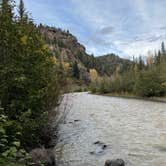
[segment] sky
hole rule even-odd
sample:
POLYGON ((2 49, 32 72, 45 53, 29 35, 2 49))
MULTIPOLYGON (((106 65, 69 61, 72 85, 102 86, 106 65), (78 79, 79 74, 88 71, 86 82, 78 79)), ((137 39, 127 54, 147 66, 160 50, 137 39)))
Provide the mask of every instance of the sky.
MULTIPOLYGON (((144 56, 148 54, 148 51, 154 52, 160 48, 161 42, 166 40, 166 0, 24 0, 25 6, 27 10, 31 13, 32 17, 36 23, 40 23, 61 28, 65 30, 69 30, 72 34, 76 36, 79 42, 85 46, 87 53, 97 56, 103 55, 109 53, 114 53, 120 56, 125 58, 129 58, 133 56, 137 56, 142 55, 144 56)), ((16 0, 17 4, 19 0, 16 0)))

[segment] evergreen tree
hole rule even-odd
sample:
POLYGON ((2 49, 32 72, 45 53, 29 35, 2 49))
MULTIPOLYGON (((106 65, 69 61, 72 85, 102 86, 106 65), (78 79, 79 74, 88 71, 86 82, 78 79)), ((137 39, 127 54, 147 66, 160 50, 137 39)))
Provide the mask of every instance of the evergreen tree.
POLYGON ((13 17, 13 3, 9 0, 3 0, 0 6, 0 126, 2 118, 4 119, 3 128, 3 135, 0 134, 0 165, 12 165, 10 164, 2 164, 1 159, 10 162, 10 160, 15 161, 13 158, 17 158, 17 151, 27 147, 31 148, 45 143, 45 140, 42 139, 44 134, 44 129, 48 127, 48 114, 57 104, 59 98, 62 73, 60 74, 58 65, 53 60, 49 48, 43 39, 38 29, 32 21, 22 22, 22 18, 24 18, 25 9, 24 8, 23 1, 20 2, 20 15, 18 19, 13 17), (14 141, 17 141, 17 146, 14 146, 14 141), (6 142, 1 142, 5 138, 6 142), (8 156, 9 151, 12 156, 8 156), (10 151, 11 148, 15 150, 10 151), (8 154, 5 156, 2 154, 8 154))
POLYGON ((162 42, 161 47, 161 51, 162 55, 161 60, 162 58, 162 62, 166 62, 166 53, 165 44, 166 43, 162 42))
POLYGON ((143 70, 145 66, 145 64, 142 58, 142 56, 139 56, 138 66, 140 70, 143 70))
POLYGON ((166 53, 165 47, 165 43, 163 42, 162 41, 161 48, 161 53, 164 54, 166 53))
POLYGON ((159 65, 161 62, 161 51, 159 49, 157 59, 156 58, 156 63, 159 65))
POLYGON ((0 9, 0 13, 2 18, 3 16, 4 21, 11 21, 13 17, 13 11, 12 13, 13 9, 13 4, 11 0, 2 0, 1 6, 0 9))
POLYGON ((77 78, 78 80, 80 77, 80 73, 77 62, 76 61, 73 65, 73 77, 77 78))
POLYGON ((23 21, 23 20, 25 17, 26 13, 25 12, 26 10, 25 9, 23 0, 20 0, 19 6, 18 9, 19 16, 21 21, 23 21))
POLYGON ((145 71, 141 72, 137 80, 136 79, 135 90, 136 94, 137 94, 144 97, 159 96, 160 96, 164 95, 165 91, 165 89, 163 85, 161 85, 162 80, 161 80, 157 71, 158 70, 152 70, 148 71, 145 71))

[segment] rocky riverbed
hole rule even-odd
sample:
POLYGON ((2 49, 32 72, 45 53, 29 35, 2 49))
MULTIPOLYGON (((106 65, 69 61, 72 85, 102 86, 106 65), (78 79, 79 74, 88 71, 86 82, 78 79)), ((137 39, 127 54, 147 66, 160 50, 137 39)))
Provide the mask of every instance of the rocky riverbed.
POLYGON ((58 166, 103 166, 107 159, 113 159, 122 158, 125 162, 127 166, 166 166, 166 104, 157 102, 148 101, 133 99, 129 99, 113 97, 109 97, 94 95, 83 92, 84 93, 78 93, 68 94, 64 98, 65 102, 62 102, 61 109, 68 108, 68 113, 64 121, 59 126, 59 137, 57 145, 54 150, 54 153, 58 162, 58 166))

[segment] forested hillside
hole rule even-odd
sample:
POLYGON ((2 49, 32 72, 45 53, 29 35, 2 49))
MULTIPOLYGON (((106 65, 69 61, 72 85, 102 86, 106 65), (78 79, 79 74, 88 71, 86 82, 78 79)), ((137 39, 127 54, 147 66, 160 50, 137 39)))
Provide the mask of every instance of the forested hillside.
POLYGON ((123 72, 129 69, 129 67, 132 63, 132 61, 125 59, 121 58, 118 56, 114 54, 110 54, 98 57, 93 56, 95 55, 90 55, 86 53, 86 49, 83 45, 79 43, 76 37, 71 34, 68 30, 64 31, 59 28, 44 26, 40 23, 39 28, 39 29, 44 37, 45 41, 47 42, 52 53, 58 60, 64 63, 67 68, 68 65, 68 71, 70 71, 71 76, 75 76, 75 71, 74 69, 76 65, 78 66, 78 70, 76 76, 79 72, 79 76, 76 78, 81 79, 86 81, 90 81, 90 77, 89 73, 90 69, 95 69, 99 75, 103 76, 104 75, 110 75, 115 71, 117 66, 121 66, 121 71, 123 72))
POLYGON ((113 54, 102 55, 104 56, 95 57, 95 59, 98 65, 95 66, 95 67, 99 73, 101 73, 103 75, 107 75, 109 76, 113 74, 118 66, 120 69, 120 71, 118 72, 122 73, 130 69, 130 67, 133 63, 133 62, 127 59, 120 58, 119 56, 112 53, 113 54))
POLYGON ((63 66, 66 70, 69 75, 69 76, 74 77, 77 79, 83 80, 85 81, 89 81, 89 75, 87 67, 82 60, 83 59, 85 59, 89 57, 86 53, 85 47, 78 42, 76 37, 75 37, 68 31, 64 31, 59 28, 44 26, 40 25, 39 28, 39 29, 45 40, 49 46, 50 49, 55 58, 63 64, 63 66))
POLYGON ((158 53, 148 55, 145 62, 141 56, 139 58, 135 58, 132 63, 128 62, 128 66, 126 62, 126 66, 127 70, 123 71, 122 65, 116 65, 116 67, 112 74, 108 77, 109 76, 106 76, 102 78, 97 78, 97 77, 93 80, 91 85, 91 89, 93 92, 106 93, 116 94, 140 96, 147 97, 158 96, 162 96, 166 95, 166 52, 164 42, 162 42, 161 46, 161 50, 158 51, 158 53))
POLYGON ((156 53, 148 55, 146 59, 142 57, 134 58, 134 56, 132 61, 130 60, 121 58, 113 53, 97 57, 87 54, 84 46, 79 43, 76 37, 71 34, 68 30, 64 31, 59 28, 44 26, 40 25, 39 29, 53 54, 56 58, 56 59, 62 63, 67 74, 67 77, 78 80, 82 80, 85 81, 81 85, 85 84, 89 85, 91 81, 91 90, 95 92, 104 93, 129 93, 134 95, 145 96, 160 96, 165 95, 165 67, 165 58, 166 54, 164 42, 161 45, 161 49, 156 53))

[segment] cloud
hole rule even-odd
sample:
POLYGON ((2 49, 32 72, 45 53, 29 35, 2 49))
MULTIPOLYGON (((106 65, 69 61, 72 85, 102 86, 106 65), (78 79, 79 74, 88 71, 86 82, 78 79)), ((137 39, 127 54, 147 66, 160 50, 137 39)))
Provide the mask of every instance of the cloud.
POLYGON ((46 24, 53 25, 66 29, 69 29, 72 33, 78 37, 78 40, 86 46, 88 53, 94 53, 95 55, 99 55, 108 53, 113 52, 119 54, 122 56, 129 56, 142 54, 146 55, 148 50, 160 49, 160 43, 166 39, 166 35, 165 31, 166 27, 166 14, 165 10, 166 6, 166 0, 124 0, 126 1, 118 0, 74 0, 68 0, 70 1, 62 0, 50 0, 46 1, 40 0, 32 1, 34 0, 25 0, 26 7, 32 14, 37 22, 41 22, 46 24))
POLYGON ((103 45, 104 46, 108 46, 106 45, 111 44, 109 42, 98 36, 94 35, 93 35, 89 37, 89 40, 94 44, 102 46, 103 45))
POLYGON ((166 26, 164 26, 160 27, 161 30, 165 30, 166 28, 166 26))
POLYGON ((108 35, 114 32, 114 27, 110 26, 106 26, 108 27, 105 27, 100 30, 100 34, 104 35, 108 35))

